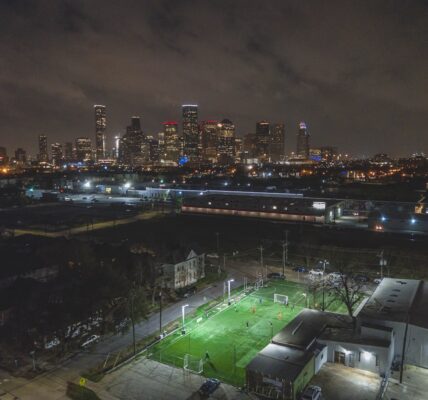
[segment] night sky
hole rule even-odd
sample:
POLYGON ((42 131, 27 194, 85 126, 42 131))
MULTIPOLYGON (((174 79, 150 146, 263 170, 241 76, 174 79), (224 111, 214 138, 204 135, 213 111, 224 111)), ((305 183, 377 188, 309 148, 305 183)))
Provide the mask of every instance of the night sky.
POLYGON ((124 131, 131 115, 141 115, 144 133, 157 134, 163 120, 180 119, 180 104, 197 103, 200 107, 200 119, 230 119, 236 124, 238 136, 254 131, 256 120, 284 121, 286 125, 288 150, 294 150, 298 122, 303 119, 308 125, 313 145, 336 145, 341 150, 356 155, 370 155, 381 151, 403 156, 418 150, 428 152, 427 120, 428 116, 428 2, 415 0, 379 1, 375 0, 337 1, 212 0, 96 1, 45 1, 1 0, 0 6, 0 146, 6 146, 10 155, 19 145, 35 154, 38 134, 46 133, 50 143, 71 141, 78 136, 94 137, 93 104, 106 104, 108 108, 108 135, 110 148, 113 135, 124 131))

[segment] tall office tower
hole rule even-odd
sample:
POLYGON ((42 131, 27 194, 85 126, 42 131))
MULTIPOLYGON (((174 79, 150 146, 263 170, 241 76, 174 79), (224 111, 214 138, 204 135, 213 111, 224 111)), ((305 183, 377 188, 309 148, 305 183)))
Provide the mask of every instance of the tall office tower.
POLYGON ((99 160, 106 158, 106 105, 94 105, 95 119, 95 139, 96 159, 99 160))
POLYGON ((217 150, 219 143, 219 125, 217 121, 212 120, 208 120, 202 122, 200 126, 202 154, 201 155, 203 160, 213 163, 217 162, 217 150))
POLYGON ((249 133, 244 136, 242 146, 243 158, 248 159, 253 159, 257 157, 257 138, 255 133, 249 133))
POLYGON ((150 135, 145 138, 145 141, 147 145, 148 156, 148 160, 153 163, 154 162, 158 162, 160 158, 159 147, 159 141, 152 136, 150 135))
POLYGON ((26 164, 27 160, 26 150, 25 152, 25 150, 21 148, 17 148, 15 151, 15 160, 18 164, 22 165, 26 164))
POLYGON ((48 162, 49 160, 48 149, 47 136, 45 135, 39 135, 38 139, 38 143, 39 151, 37 158, 38 162, 48 162))
POLYGON ((182 105, 182 112, 184 155, 188 157, 189 161, 193 162, 195 161, 199 161, 200 157, 200 151, 199 153, 200 143, 200 139, 198 123, 198 105, 182 105))
POLYGON ((52 162, 54 166, 58 166, 62 164, 63 158, 63 149, 61 144, 59 143, 52 143, 51 146, 52 162))
POLYGON ((158 132, 158 139, 159 157, 159 161, 163 161, 165 158, 165 136, 164 132, 158 132))
POLYGON ((70 142, 66 142, 64 146, 64 161, 69 162, 71 162, 73 159, 73 144, 70 142))
MULTIPOLYGON (((178 123, 175 121, 167 121, 163 123, 163 153, 161 157, 164 161, 178 163, 179 159, 181 155, 181 139, 178 132, 178 123)), ((160 140, 161 143, 161 137, 160 140)))
POLYGON ((6 165, 8 162, 7 149, 4 147, 0 147, 0 165, 6 165))
POLYGON ((227 165, 233 163, 235 158, 235 126, 231 121, 227 119, 223 119, 220 124, 218 124, 219 131, 218 136, 218 145, 217 149, 218 157, 218 163, 223 165, 227 165))
POLYGON ((277 162, 285 159, 285 127, 283 123, 277 123, 272 126, 269 145, 269 157, 272 162, 277 162))
POLYGON ((117 160, 120 158, 120 149, 121 137, 120 133, 114 137, 114 145, 112 153, 113 158, 117 160))
POLYGON ((243 142, 241 138, 236 138, 235 136, 235 161, 239 163, 242 159, 243 147, 243 142))
POLYGON ((91 160, 92 158, 92 150, 91 141, 89 138, 85 137, 81 137, 76 139, 75 143, 76 155, 76 160, 79 162, 86 162, 91 160))
POLYGON ((305 122, 300 122, 299 125, 299 129, 297 135, 297 157, 305 159, 309 159, 309 136, 305 122))
POLYGON ((119 146, 120 146, 120 161, 128 165, 133 166, 141 166, 144 162, 148 161, 148 154, 145 141, 145 137, 141 128, 140 117, 138 116, 133 116, 131 119, 131 125, 127 127, 125 135, 121 138, 119 146))
POLYGON ((270 129, 270 123, 267 121, 261 121, 256 123, 256 128, 257 150, 257 155, 260 160, 267 160, 268 158, 269 149, 270 129))

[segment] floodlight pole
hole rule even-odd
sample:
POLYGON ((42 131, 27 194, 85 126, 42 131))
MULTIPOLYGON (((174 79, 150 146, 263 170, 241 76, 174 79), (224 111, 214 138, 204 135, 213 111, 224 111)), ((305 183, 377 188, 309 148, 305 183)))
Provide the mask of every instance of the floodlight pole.
POLYGON ((189 306, 189 304, 184 304, 186 305, 182 305, 182 334, 185 334, 185 308, 189 306))
POLYGON ((231 279, 227 281, 228 287, 228 305, 232 304, 231 303, 230 292, 230 286, 231 282, 234 282, 234 279, 231 279))

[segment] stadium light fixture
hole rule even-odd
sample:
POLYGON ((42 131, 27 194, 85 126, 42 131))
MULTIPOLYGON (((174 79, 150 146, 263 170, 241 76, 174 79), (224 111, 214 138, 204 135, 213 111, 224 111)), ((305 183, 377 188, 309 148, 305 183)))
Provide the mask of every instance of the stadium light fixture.
POLYGON ((230 292, 230 288, 231 282, 234 282, 234 279, 231 279, 227 281, 228 285, 228 305, 232 304, 231 303, 230 292))
POLYGON ((182 305, 182 334, 185 334, 185 308, 189 306, 189 304, 184 304, 186 305, 182 305))

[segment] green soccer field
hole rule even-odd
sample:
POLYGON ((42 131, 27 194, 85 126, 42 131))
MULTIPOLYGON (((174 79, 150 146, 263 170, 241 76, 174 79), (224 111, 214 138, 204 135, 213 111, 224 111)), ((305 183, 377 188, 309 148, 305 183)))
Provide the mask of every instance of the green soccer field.
MULTIPOLYGON (((203 363, 203 375, 210 377, 215 377, 235 385, 243 385, 245 378, 245 367, 258 352, 269 343, 272 337, 292 320, 309 302, 311 306, 314 300, 306 297, 306 285, 284 281, 269 282, 267 286, 241 298, 228 308, 226 303, 221 304, 208 311, 200 309, 195 314, 186 319, 186 332, 184 336, 179 332, 173 334, 149 350, 149 357, 182 368, 184 364, 184 358, 188 360, 190 369, 195 370, 203 363), (287 295, 289 299, 288 305, 278 303, 274 303, 274 293, 287 295)), ((333 303, 329 309, 336 312, 343 312, 342 305, 333 303)))

